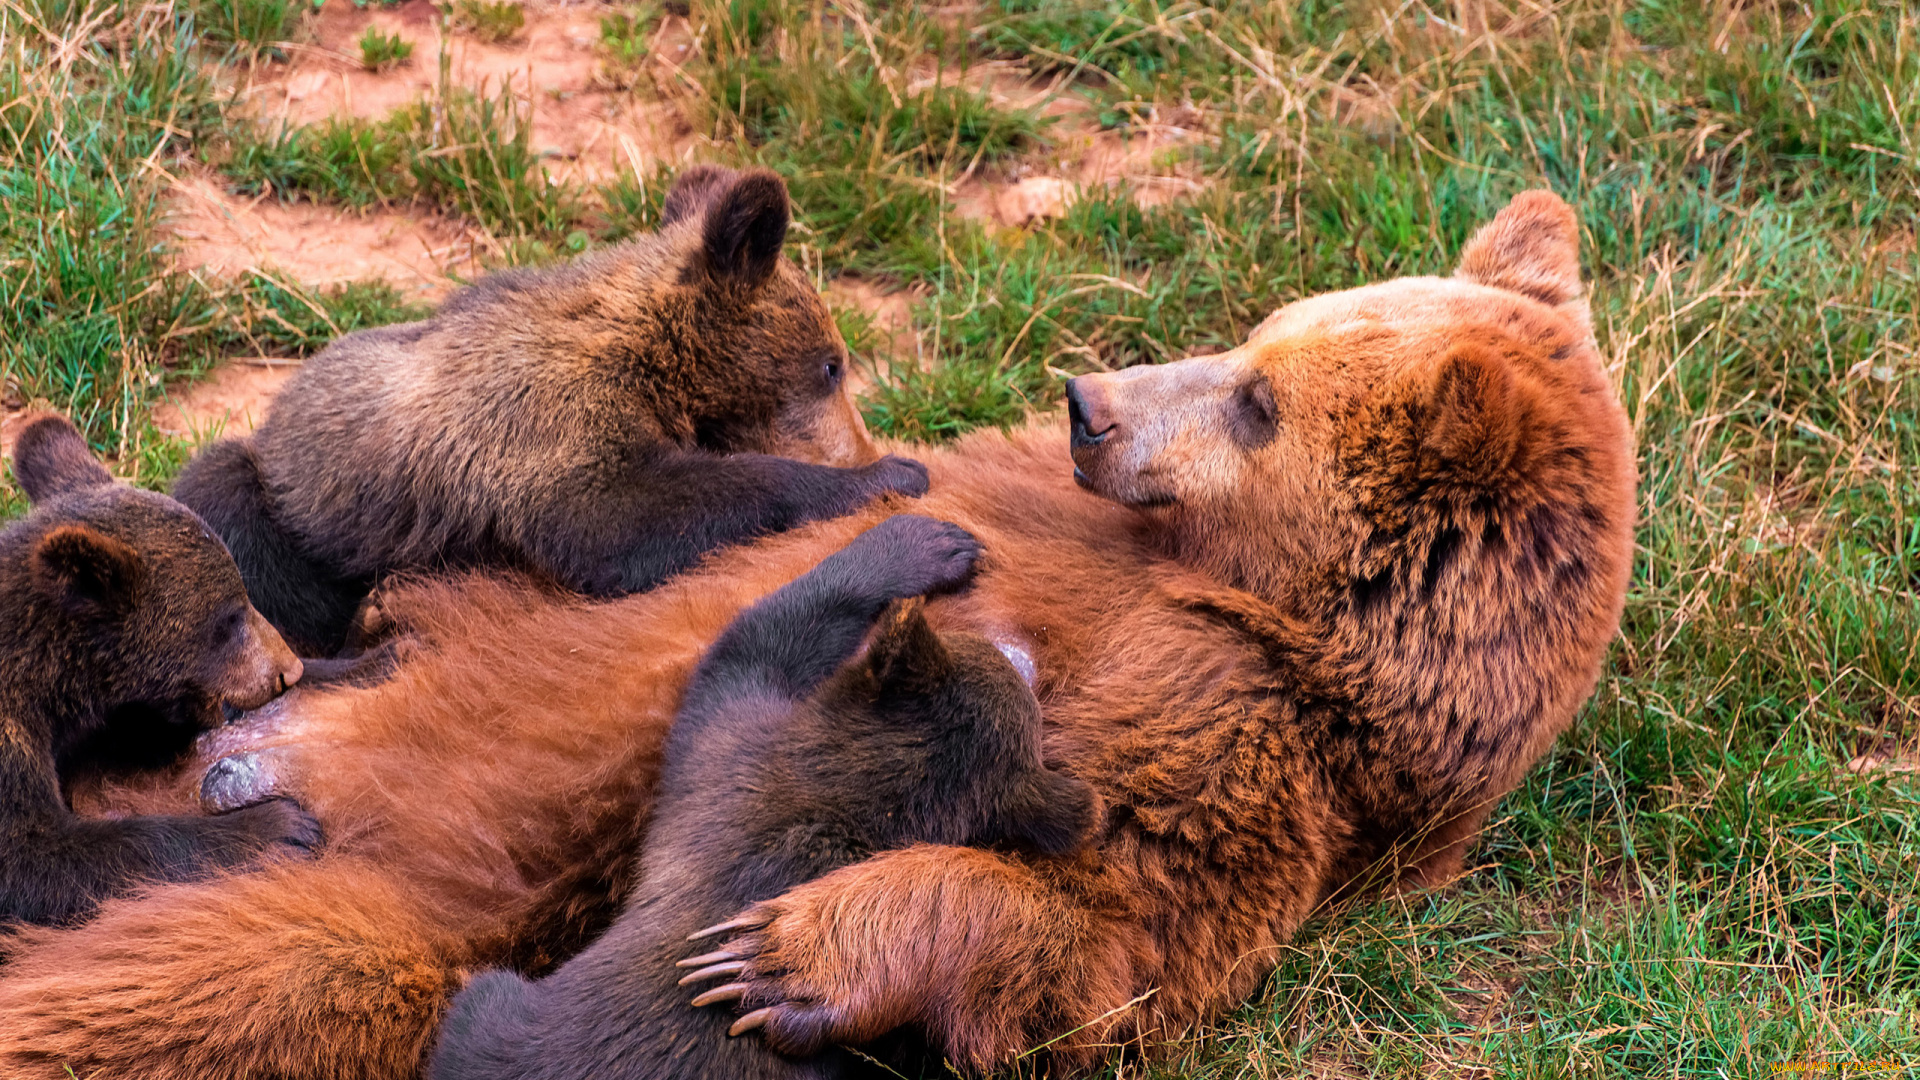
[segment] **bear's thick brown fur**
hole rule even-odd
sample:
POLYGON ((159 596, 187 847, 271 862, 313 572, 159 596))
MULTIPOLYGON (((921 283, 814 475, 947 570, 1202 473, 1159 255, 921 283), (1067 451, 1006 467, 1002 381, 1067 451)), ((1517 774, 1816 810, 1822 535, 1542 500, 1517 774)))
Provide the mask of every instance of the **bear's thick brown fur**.
MULTIPOLYGON (((714 946, 749 957, 740 1009, 770 1008, 763 1036, 790 1050, 918 1025, 956 1062, 982 1068, 1045 1042, 1056 1066, 1082 1065, 1108 1043, 1173 1035, 1241 1001, 1315 905, 1372 881, 1446 879, 1486 813, 1567 725, 1596 682, 1628 582, 1633 509, 1631 436, 1586 328, 1571 210, 1549 194, 1525 194, 1470 243, 1454 279, 1412 278, 1310 299, 1280 310, 1233 352, 1076 383, 1071 437, 1081 488, 1066 465, 1063 424, 1048 418, 1010 436, 982 432, 929 456, 934 493, 913 509, 965 526, 985 548, 974 587, 928 607, 935 625, 981 633, 1033 658, 1048 762, 1093 785, 1110 809, 1104 837, 1074 860, 928 845, 884 853, 806 884, 744 915, 744 935, 714 946)), ((488 582, 424 588, 395 601, 433 647, 381 687, 295 694, 258 740, 337 840, 318 862, 111 903, 89 927, 33 934, 0 983, 0 1074, 174 1080, 414 1076, 436 1019, 468 969, 505 962, 540 969, 600 925, 646 814, 666 725, 695 660, 736 614, 901 506, 884 504, 720 554, 655 592, 598 608, 551 602, 488 582)))
POLYGON ((455 293, 431 319, 348 334, 305 363, 253 435, 208 446, 183 471, 172 492, 228 541, 256 606, 305 655, 330 656, 341 647, 357 607, 374 583, 395 572, 481 567, 529 570, 571 590, 603 597, 643 591, 717 547, 845 512, 883 493, 922 494, 926 473, 916 462, 878 457, 845 385, 847 353, 831 314, 807 277, 781 253, 789 222, 789 193, 774 173, 699 166, 682 172, 667 196, 661 228, 560 267, 501 271, 455 293))

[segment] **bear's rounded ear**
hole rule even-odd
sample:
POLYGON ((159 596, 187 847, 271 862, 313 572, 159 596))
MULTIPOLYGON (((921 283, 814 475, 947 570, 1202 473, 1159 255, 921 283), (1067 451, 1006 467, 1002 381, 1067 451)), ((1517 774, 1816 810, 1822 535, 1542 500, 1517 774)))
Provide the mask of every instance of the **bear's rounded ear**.
POLYGON ((737 175, 733 169, 711 164, 698 164, 679 172, 665 197, 661 225, 666 226, 696 214, 705 208, 737 175))
POLYGON ((38 539, 30 555, 30 578, 36 590, 58 603, 71 614, 86 617, 118 617, 133 609, 145 571, 140 554, 127 544, 83 525, 65 525, 54 528, 38 539))
POLYGON ((1557 308, 1577 304, 1580 315, 1586 312, 1580 278, 1577 217, 1571 207, 1548 190, 1532 190, 1519 194, 1466 243, 1455 277, 1516 292, 1557 308))
POLYGON ((82 435, 64 417, 49 415, 33 421, 20 433, 14 449, 13 468, 17 480, 31 502, 37 504, 62 494, 95 486, 112 484, 113 478, 94 457, 82 435))
POLYGON ((711 280, 748 287, 758 286, 771 276, 781 254, 790 221, 790 201, 783 180, 768 170, 753 170, 740 174, 727 189, 715 195, 706 210, 703 231, 703 255, 711 280))
POLYGON ((1436 359, 1415 365, 1387 382, 1350 420, 1342 454, 1344 466, 1359 482, 1363 506, 1394 519, 1405 505, 1431 494, 1461 496, 1500 490, 1511 482, 1527 426, 1532 422, 1533 396, 1506 350, 1494 342, 1471 340, 1458 343, 1436 359))
POLYGON ((883 689, 903 685, 916 686, 943 676, 951 667, 951 656, 943 643, 924 617, 925 598, 915 597, 892 602, 882 615, 868 648, 867 663, 876 681, 883 689))

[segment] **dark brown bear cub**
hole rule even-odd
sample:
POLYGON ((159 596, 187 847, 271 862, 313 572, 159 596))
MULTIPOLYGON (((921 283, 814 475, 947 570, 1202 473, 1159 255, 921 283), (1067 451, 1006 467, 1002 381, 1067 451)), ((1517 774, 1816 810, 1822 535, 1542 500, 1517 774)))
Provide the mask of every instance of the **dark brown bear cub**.
MULTIPOLYGON (((757 1017, 688 1008, 683 983, 722 979, 740 968, 727 953, 688 957, 690 936, 755 902, 880 851, 919 842, 971 845, 1011 842, 1062 855, 1086 844, 1102 818, 1091 787, 1040 763, 1040 712, 1031 690, 994 646, 974 635, 934 633, 910 597, 959 584, 971 569, 979 547, 960 527, 915 515, 889 518, 737 618, 706 655, 687 690, 667 743, 658 799, 635 894, 608 934, 549 978, 534 984, 505 971, 481 975, 456 999, 441 1032, 431 1080, 656 1080, 812 1078, 845 1075, 858 1060, 837 1048, 804 1060, 783 1057, 758 1040, 725 1037, 751 1028, 757 1017), (877 619, 882 623, 863 659, 850 662, 877 619), (699 969, 677 981, 673 964, 699 969)), ((701 1004, 739 999, 730 983, 703 994, 701 1004)))
POLYGON ((341 646, 358 604, 381 577, 396 570, 490 566, 532 570, 573 591, 608 597, 644 590, 721 546, 847 512, 883 493, 923 494, 926 470, 908 459, 878 457, 845 385, 846 349, 830 313, 804 274, 781 254, 789 223, 788 191, 773 173, 701 166, 683 173, 667 197, 660 230, 556 269, 497 273, 454 295, 432 320, 348 334, 305 364, 251 438, 212 444, 183 471, 173 495, 201 514, 233 550, 254 603, 304 656, 331 655, 341 646))
POLYGON ((256 708, 301 678, 301 663, 248 601, 238 571, 220 542, 195 515, 169 498, 115 484, 68 422, 51 416, 26 427, 15 446, 14 472, 35 510, 0 534, 0 925, 10 922, 57 924, 84 917, 102 900, 147 881, 176 880, 242 864, 273 848, 309 849, 320 839, 317 823, 291 801, 274 800, 216 817, 140 817, 106 820, 75 817, 63 796, 63 779, 102 765, 159 765, 221 716, 222 706, 256 708))

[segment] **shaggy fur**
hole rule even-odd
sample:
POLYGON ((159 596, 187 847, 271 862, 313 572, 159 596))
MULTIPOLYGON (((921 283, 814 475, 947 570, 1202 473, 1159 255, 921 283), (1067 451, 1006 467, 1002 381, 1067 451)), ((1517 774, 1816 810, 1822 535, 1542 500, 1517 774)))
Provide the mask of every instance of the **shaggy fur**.
POLYGON ((661 230, 557 269, 499 272, 453 295, 432 320, 350 333, 304 364, 253 436, 209 446, 181 473, 173 495, 203 515, 232 548, 254 602, 303 655, 330 656, 341 647, 358 604, 380 578, 395 571, 480 566, 530 569, 575 592, 609 597, 645 590, 716 547, 849 511, 882 492, 924 493, 925 470, 910 460, 877 457, 845 386, 846 351, 831 315, 806 278, 781 252, 789 217, 787 189, 775 175, 702 166, 685 172, 670 193, 661 230))
MULTIPOLYGON (((1066 424, 1044 419, 1015 434, 979 433, 929 457, 934 490, 918 511, 963 525, 985 550, 972 588, 927 606, 935 628, 972 630, 1032 659, 1045 722, 1044 759, 1096 788, 1110 815, 1092 851, 1071 860, 932 844, 885 852, 806 883, 745 913, 744 933, 715 947, 743 956, 741 1009, 769 1008, 761 1035, 791 1052, 917 1025, 955 1062, 982 1069, 1043 1043, 1054 1067, 1084 1064, 1108 1044, 1175 1034, 1241 1001, 1269 969, 1268 959, 1319 903, 1372 882, 1445 880, 1490 808, 1566 726, 1594 686, 1628 583, 1633 507, 1631 435, 1584 325, 1567 307, 1484 281, 1556 281, 1556 296, 1579 296, 1565 207, 1537 194, 1516 201, 1462 256, 1480 280, 1412 278, 1309 299, 1280 310, 1233 352, 1077 383, 1071 475, 1066 424)), ((73 931, 37 932, 0 983, 0 1074, 46 1080, 65 1075, 181 1080, 221 1077, 408 1077, 463 968, 501 963, 536 971, 605 926, 650 809, 664 732, 696 659, 743 607, 802 573, 897 506, 885 505, 727 551, 654 592, 597 608, 557 605, 492 584, 427 588, 394 600, 433 646, 380 687, 303 696, 263 746, 340 839, 333 853, 262 879, 160 889, 73 931)))
POLYGON ((14 472, 36 508, 28 517, 0 532, 0 922, 74 923, 102 901, 151 880, 181 880, 251 861, 270 849, 307 849, 319 840, 315 821, 283 798, 220 817, 153 816, 88 821, 71 813, 62 789, 78 777, 163 765, 182 754, 200 728, 220 721, 222 704, 257 707, 301 677, 301 666, 274 631, 250 608, 234 565, 221 545, 189 511, 164 497, 118 485, 91 455, 81 435, 61 417, 45 417, 24 428, 15 452, 14 472))
MULTIPOLYGON (((851 658, 889 602, 960 583, 973 566, 979 547, 962 529, 927 518, 902 514, 883 522, 736 619, 707 654, 690 683, 666 748, 658 801, 635 894, 609 932, 551 977, 535 984, 507 971, 481 975, 454 1002, 430 1070, 433 1080, 733 1080, 846 1077, 861 1063, 833 1047, 804 1060, 787 1059, 753 1039, 728 1039, 730 1017, 689 1008, 682 986, 724 979, 739 966, 735 956, 689 945, 689 936, 757 901, 883 850, 921 841, 961 844, 1022 843, 1042 852, 1066 854, 1087 842, 1099 815, 1089 786, 1041 767, 1039 705, 1017 671, 990 643, 965 633, 942 640, 927 624, 917 602, 893 606, 861 660, 851 658)), ((720 984, 705 996, 724 1001, 738 988, 720 984)))

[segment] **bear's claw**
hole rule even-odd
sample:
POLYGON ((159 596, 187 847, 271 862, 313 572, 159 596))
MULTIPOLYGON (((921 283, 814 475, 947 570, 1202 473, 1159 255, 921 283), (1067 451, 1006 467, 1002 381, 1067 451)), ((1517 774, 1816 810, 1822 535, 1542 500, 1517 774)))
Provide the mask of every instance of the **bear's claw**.
POLYGON ((723 961, 743 959, 743 954, 728 950, 720 950, 681 960, 676 962, 676 966, 682 968, 697 968, 723 961))
POLYGON ((687 941, 696 941, 732 931, 757 928, 764 925, 770 920, 766 916, 748 915, 729 920, 695 932, 687 937, 687 941))
POLYGON ((739 1017, 729 1028, 727 1033, 731 1037, 737 1037, 763 1026, 771 1014, 775 1011, 775 1007, 770 1006, 754 1010, 739 1017))
POLYGON ((716 963, 687 975, 679 980, 678 985, 686 986, 720 977, 738 974, 746 969, 748 963, 743 960, 734 960, 728 962, 716 963))
POLYGON ((701 1007, 711 1004, 737 1001, 743 997, 751 987, 745 983, 728 983, 705 992, 693 999, 692 1006, 701 1007))

